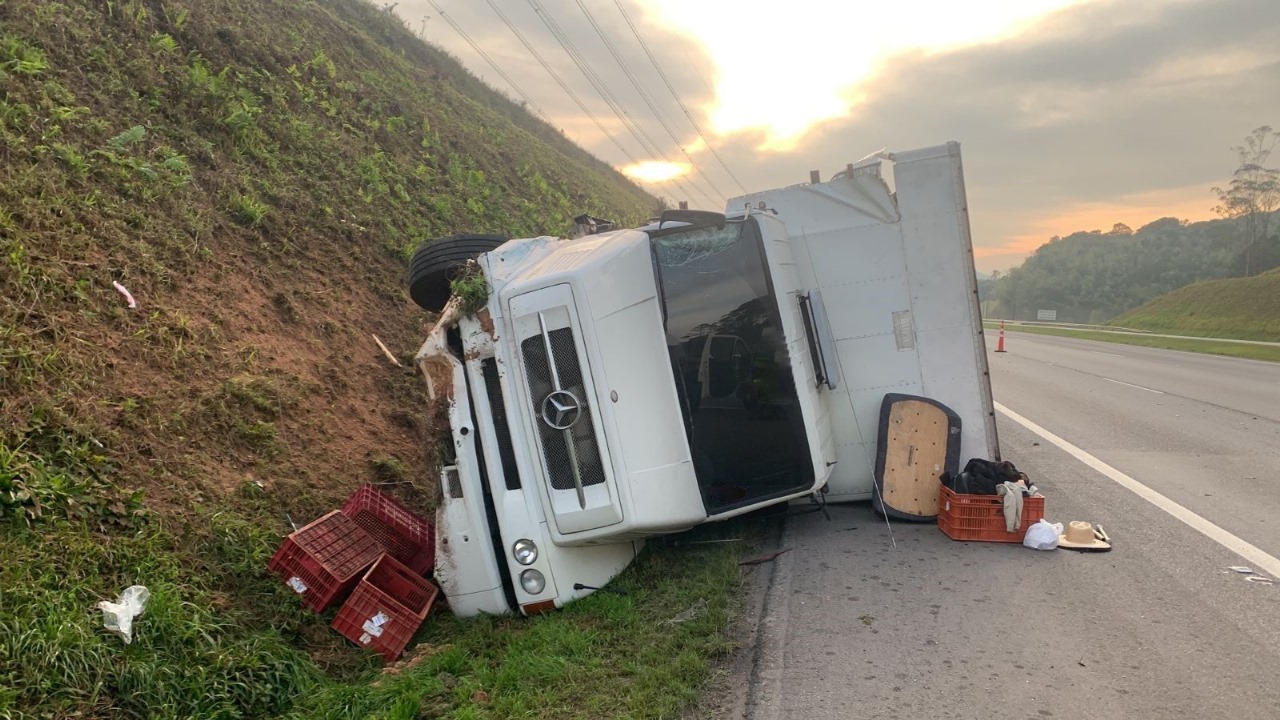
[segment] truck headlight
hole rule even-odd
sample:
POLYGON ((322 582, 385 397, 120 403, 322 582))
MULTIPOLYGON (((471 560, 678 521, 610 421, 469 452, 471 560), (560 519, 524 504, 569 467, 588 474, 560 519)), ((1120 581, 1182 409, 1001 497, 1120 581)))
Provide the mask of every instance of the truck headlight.
POLYGON ((534 569, 530 569, 522 572, 520 576, 521 587, 530 595, 536 595, 542 592, 545 587, 545 578, 540 571, 534 569))
POLYGON ((522 565, 531 565, 538 559, 538 549, 536 545, 532 540, 526 539, 519 539, 513 545, 512 552, 516 561, 522 565))

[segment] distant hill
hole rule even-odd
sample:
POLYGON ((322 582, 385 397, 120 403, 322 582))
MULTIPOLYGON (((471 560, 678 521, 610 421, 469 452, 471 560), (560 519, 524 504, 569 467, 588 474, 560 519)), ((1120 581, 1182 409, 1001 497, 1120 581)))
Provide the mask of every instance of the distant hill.
POLYGON ((991 282, 984 295, 989 301, 992 316, 1023 320, 1036 320, 1038 310, 1054 310, 1059 321, 1082 323, 1102 323, 1175 289, 1199 282, 1243 274, 1247 266, 1254 272, 1280 265, 1280 237, 1273 236, 1246 250, 1241 220, 1217 220, 1188 223, 1166 217, 1135 230, 1118 224, 1109 232, 1078 232, 1065 237, 1055 237, 1037 249, 1024 263, 991 282))
POLYGON ((1115 325, 1164 333, 1280 342, 1280 267, 1258 276, 1217 280, 1193 284, 1162 296, 1113 320, 1115 325))

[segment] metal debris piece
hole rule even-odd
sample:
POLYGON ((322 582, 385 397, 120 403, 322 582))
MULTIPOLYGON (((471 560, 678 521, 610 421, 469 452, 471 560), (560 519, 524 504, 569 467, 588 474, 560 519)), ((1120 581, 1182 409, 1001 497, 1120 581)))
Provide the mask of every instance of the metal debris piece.
POLYGON ((1246 581, 1269 585, 1275 584, 1273 579, 1262 576, 1256 575, 1252 575, 1245 578, 1246 581))
POLYGON ((699 545, 708 544, 717 544, 741 542, 741 538, 730 538, 726 539, 719 539, 703 540, 687 541, 677 540, 672 542, 673 546, 699 545))
POLYGON ((1234 572, 1244 574, 1252 574, 1253 570, 1246 566, 1231 566, 1226 569, 1234 572))
POLYGON ((754 558, 739 562, 739 566, 745 566, 756 565, 771 561, 784 554, 791 551, 791 548, 785 548, 754 558))

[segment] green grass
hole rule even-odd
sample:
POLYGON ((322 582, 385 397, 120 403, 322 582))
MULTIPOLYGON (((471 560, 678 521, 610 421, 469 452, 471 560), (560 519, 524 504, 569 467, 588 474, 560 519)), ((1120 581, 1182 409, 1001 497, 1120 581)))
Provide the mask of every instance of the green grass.
POLYGON ((476 312, 485 307, 489 296, 489 286, 477 264, 473 262, 469 262, 462 273, 450 281, 450 292, 461 299, 461 310, 467 314, 476 312))
POLYGON ((438 651, 397 676, 379 674, 376 660, 342 640, 262 571, 287 522, 318 516, 365 481, 391 482, 411 507, 429 512, 441 415, 424 403, 422 378, 371 359, 370 332, 399 352, 418 347, 425 317, 405 297, 407 253, 429 239, 466 231, 526 236, 567 231, 581 211, 638 223, 655 201, 621 175, 471 75, 442 50, 424 44, 378 2, 280 0, 0 0, 0 457, 0 715, 62 718, 417 717, 672 717, 697 691, 709 656, 719 652, 737 570, 728 554, 651 551, 619 581, 632 595, 601 595, 561 613, 530 621, 433 619, 422 638, 438 651), (94 605, 136 582, 150 587, 153 597, 131 646, 104 632, 94 605), (655 629, 657 622, 688 608, 693 597, 707 597, 708 615, 679 627, 655 629), (139 305, 129 310, 111 282, 127 286, 139 305))
MULTIPOLYGON (((735 546, 709 544, 704 550, 653 546, 609 587, 628 593, 600 592, 559 612, 531 618, 438 619, 419 639, 434 651, 413 667, 378 684, 332 684, 295 710, 293 718, 341 718, 383 711, 378 717, 528 718, 676 718, 692 702, 709 675, 709 659, 732 650, 725 633, 735 608, 740 579, 735 546), (664 624, 666 620, 703 603, 706 609, 686 623, 664 624)), ((715 537, 733 526, 717 527, 709 537, 715 537)))
POLYGON ((1254 277, 1224 279, 1193 284, 1160 297, 1115 319, 1113 324, 1161 333, 1280 342, 1280 268, 1254 277))
MULTIPOLYGON (((1280 362, 1280 347, 1274 347, 1194 339, 1152 337, 1142 335, 1092 331, 1040 326, 1006 325, 1006 331, 1017 333, 1051 335, 1105 342, 1210 354, 1275 362, 1280 362)), ((999 326, 995 324, 987 324, 988 330, 999 326)))
MULTIPOLYGON (((325 626, 328 619, 303 610, 293 594, 262 572, 284 526, 270 517, 273 504, 263 491, 249 484, 232 505, 201 511, 180 525, 157 522, 129 535, 99 535, 65 524, 39 534, 14 525, 0 526, 0 658, 0 718, 22 713, 62 717, 334 718, 668 718, 680 716, 710 675, 710 662, 733 649, 725 634, 738 603, 740 553, 750 551, 750 544, 712 544, 677 548, 654 543, 609 588, 558 612, 535 617, 460 619, 442 613, 431 616, 400 665, 385 672, 376 656, 348 644, 325 626), (132 584, 147 585, 152 595, 129 644, 103 630, 95 604, 132 584), (683 624, 664 622, 696 606, 702 611, 683 624)), ((697 530, 693 537, 763 536, 760 520, 697 530)))

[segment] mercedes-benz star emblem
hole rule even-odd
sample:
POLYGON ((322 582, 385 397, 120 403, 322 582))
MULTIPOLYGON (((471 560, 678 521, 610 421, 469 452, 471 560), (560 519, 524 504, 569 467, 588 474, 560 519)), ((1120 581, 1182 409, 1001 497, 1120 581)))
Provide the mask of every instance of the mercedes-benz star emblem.
POLYGON ((572 427, 579 419, 581 415, 581 401, 571 392, 563 390, 557 390, 548 395, 543 402, 541 416, 544 422, 550 427, 557 430, 566 430, 572 427))

